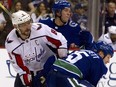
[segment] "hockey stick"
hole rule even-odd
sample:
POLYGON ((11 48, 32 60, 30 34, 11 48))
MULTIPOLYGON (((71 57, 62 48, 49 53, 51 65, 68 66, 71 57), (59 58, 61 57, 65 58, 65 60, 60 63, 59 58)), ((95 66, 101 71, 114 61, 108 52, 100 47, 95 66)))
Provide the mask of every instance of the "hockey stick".
POLYGON ((10 64, 10 60, 6 60, 6 63, 8 67, 9 74, 13 77, 15 78, 17 76, 15 76, 11 73, 10 64))
POLYGON ((12 18, 12 14, 0 3, 0 7, 11 17, 9 18, 12 18))

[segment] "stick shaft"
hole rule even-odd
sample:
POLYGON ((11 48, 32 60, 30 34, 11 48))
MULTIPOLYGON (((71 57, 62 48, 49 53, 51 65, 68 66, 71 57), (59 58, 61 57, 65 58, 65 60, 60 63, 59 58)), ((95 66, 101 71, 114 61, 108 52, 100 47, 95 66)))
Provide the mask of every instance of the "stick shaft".
POLYGON ((0 7, 11 17, 11 13, 0 3, 0 7))

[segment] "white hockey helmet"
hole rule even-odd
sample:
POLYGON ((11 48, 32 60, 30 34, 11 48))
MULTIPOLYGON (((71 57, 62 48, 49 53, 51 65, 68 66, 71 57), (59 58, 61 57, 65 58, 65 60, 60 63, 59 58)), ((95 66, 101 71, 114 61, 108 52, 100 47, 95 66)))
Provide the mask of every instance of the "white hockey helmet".
POLYGON ((12 21, 13 25, 16 25, 24 23, 30 20, 31 18, 29 14, 24 11, 20 10, 12 14, 12 21))
POLYGON ((116 26, 112 26, 108 27, 108 29, 109 33, 114 34, 116 34, 116 26))

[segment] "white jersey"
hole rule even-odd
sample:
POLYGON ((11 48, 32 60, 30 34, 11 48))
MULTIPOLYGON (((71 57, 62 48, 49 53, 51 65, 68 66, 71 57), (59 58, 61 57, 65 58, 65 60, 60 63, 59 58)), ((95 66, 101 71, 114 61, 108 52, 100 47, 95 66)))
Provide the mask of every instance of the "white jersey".
POLYGON ((20 75, 25 73, 26 69, 29 69, 31 71, 38 71, 43 69, 43 65, 44 65, 46 61, 50 56, 56 54, 49 48, 60 49, 67 49, 67 42, 63 35, 62 34, 58 32, 53 29, 52 29, 46 25, 39 23, 32 23, 31 32, 30 37, 28 39, 24 40, 21 39, 18 34, 16 30, 17 29, 13 29, 9 34, 7 37, 5 44, 5 46, 8 52, 13 66, 16 72, 20 74, 20 75))
POLYGON ((109 33, 102 35, 98 40, 107 42, 108 44, 112 46, 113 49, 116 50, 116 42, 113 43, 109 35, 109 33))

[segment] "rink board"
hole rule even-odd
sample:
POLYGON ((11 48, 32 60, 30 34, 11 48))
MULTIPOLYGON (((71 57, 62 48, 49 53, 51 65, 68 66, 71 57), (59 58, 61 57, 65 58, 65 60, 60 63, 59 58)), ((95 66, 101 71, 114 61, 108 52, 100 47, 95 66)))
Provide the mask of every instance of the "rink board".
MULTIPOLYGON (((10 60, 9 59, 6 49, 2 48, 0 50, 0 68, 1 66, 0 71, 0 87, 13 87, 13 85, 15 78, 14 78, 11 76, 10 76, 6 62, 6 60, 10 60)), ((99 82, 98 86, 96 87, 116 87, 116 53, 115 51, 113 58, 111 59, 109 64, 107 64, 107 66, 109 70, 104 78, 102 78, 99 82)), ((16 75, 16 73, 12 67, 11 65, 11 73, 14 75, 16 75)))

